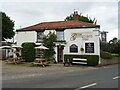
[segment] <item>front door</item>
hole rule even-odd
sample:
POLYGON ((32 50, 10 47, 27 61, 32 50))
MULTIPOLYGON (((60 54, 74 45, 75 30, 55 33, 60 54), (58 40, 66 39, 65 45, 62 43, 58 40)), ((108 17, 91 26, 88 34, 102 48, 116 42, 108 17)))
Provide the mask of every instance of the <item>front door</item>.
POLYGON ((64 46, 62 45, 58 45, 57 48, 57 58, 58 62, 63 62, 63 52, 64 46))

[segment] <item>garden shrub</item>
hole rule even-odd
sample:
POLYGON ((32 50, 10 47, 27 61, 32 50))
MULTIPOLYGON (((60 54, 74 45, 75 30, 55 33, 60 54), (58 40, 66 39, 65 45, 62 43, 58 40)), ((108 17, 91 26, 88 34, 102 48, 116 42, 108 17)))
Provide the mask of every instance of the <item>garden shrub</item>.
POLYGON ((114 57, 120 57, 120 54, 112 53, 111 55, 114 57))
POLYGON ((101 58, 106 59, 112 59, 112 57, 111 53, 107 52, 101 50, 100 53, 101 58))
POLYGON ((65 54, 64 57, 64 61, 67 62, 68 58, 72 64, 73 57, 74 58, 83 58, 87 59, 87 65, 92 65, 93 66, 98 65, 99 61, 99 56, 97 55, 77 55, 69 54, 65 54))
POLYGON ((22 48, 23 47, 21 51, 21 55, 22 57, 26 62, 30 62, 34 61, 35 57, 35 43, 30 42, 26 42, 22 44, 22 48))

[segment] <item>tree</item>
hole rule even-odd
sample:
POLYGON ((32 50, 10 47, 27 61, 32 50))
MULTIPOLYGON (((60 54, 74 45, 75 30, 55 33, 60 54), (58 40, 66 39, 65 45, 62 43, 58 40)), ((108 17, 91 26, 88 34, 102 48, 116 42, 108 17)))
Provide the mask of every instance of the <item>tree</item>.
POLYGON ((116 49, 115 49, 118 41, 117 38, 113 38, 113 39, 109 41, 110 47, 109 46, 110 49, 111 54, 112 53, 116 53, 116 49))
POLYGON ((44 46, 45 46, 50 49, 44 51, 43 55, 43 59, 44 58, 47 60, 55 60, 54 56, 55 52, 54 49, 55 45, 54 42, 56 41, 57 37, 55 34, 56 33, 49 32, 48 35, 43 37, 43 42, 42 42, 44 46))
MULTIPOLYGON (((11 39, 14 35, 15 34, 13 30, 14 30, 14 21, 9 18, 11 17, 9 17, 3 12, 1 12, 2 18, 2 40, 9 39, 11 39)), ((1 18, 1 17, 0 16, 0 18, 1 18)))
POLYGON ((103 51, 110 52, 110 44, 107 42, 100 42, 100 49, 103 51))
POLYGON ((120 40, 118 40, 114 48, 114 52, 119 54, 120 56, 120 40))
POLYGON ((116 39, 118 38, 114 38, 108 42, 101 42, 101 43, 100 47, 102 51, 104 51, 112 53, 116 53, 120 54, 120 40, 116 39))
MULTIPOLYGON (((94 17, 93 21, 90 17, 86 16, 88 17, 82 15, 81 13, 79 14, 78 15, 78 20, 81 21, 82 21, 95 24, 97 23, 97 21, 94 17)), ((72 15, 68 16, 64 19, 65 21, 74 20, 74 14, 70 14, 72 15)))

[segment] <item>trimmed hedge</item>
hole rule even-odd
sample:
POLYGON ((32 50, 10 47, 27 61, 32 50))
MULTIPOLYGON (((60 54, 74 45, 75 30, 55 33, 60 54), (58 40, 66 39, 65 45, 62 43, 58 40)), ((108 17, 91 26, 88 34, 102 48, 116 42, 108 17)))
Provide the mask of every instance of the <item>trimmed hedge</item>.
POLYGON ((120 54, 111 53, 113 54, 110 54, 114 57, 120 57, 120 54))
POLYGON ((27 43, 23 43, 22 46, 23 47, 21 51, 21 55, 22 57, 26 62, 30 62, 34 61, 35 57, 35 43, 29 42, 25 42, 27 43))
POLYGON ((112 57, 111 53, 107 52, 101 50, 100 53, 100 57, 104 59, 112 59, 113 55, 112 57))
POLYGON ((98 65, 99 61, 99 55, 77 55, 69 54, 65 54, 64 57, 64 61, 67 62, 68 62, 68 58, 69 59, 71 64, 73 59, 74 58, 83 58, 87 59, 87 65, 93 66, 98 65))

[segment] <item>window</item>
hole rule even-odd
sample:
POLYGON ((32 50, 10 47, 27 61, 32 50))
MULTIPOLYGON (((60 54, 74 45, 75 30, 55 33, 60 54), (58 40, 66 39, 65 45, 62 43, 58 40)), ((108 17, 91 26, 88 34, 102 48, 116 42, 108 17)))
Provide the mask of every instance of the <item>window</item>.
POLYGON ((43 32, 37 32, 37 42, 43 41, 42 40, 43 36, 43 32))
POLYGON ((64 31, 57 31, 56 33, 57 37, 57 40, 64 40, 64 31))
POLYGON ((73 53, 77 53, 78 51, 78 46, 74 44, 73 43, 70 47, 70 52, 73 53))
POLYGON ((43 56, 43 51, 39 49, 36 49, 36 58, 39 58, 43 56))
POLYGON ((85 43, 85 53, 94 53, 94 43, 85 43))
POLYGON ((40 49, 36 49, 36 58, 40 58, 40 49))

